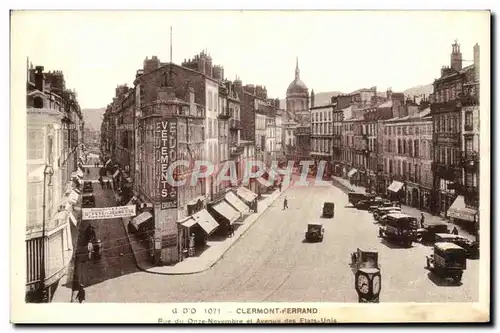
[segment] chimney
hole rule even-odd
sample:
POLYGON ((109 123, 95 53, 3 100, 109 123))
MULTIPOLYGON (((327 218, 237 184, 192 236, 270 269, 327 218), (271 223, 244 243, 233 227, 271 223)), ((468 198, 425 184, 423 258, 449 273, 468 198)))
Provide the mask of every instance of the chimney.
POLYGON ((473 62, 474 60, 475 81, 479 81, 480 77, 480 48, 477 42, 473 49, 474 57, 473 62))
POLYGON ((388 89, 387 87, 386 96, 388 100, 392 100, 392 89, 389 87, 388 89))
POLYGON ((310 98, 310 102, 311 108, 315 106, 315 96, 314 89, 311 90, 310 98))
POLYGON ((38 90, 43 92, 44 90, 44 75, 43 70, 44 72, 44 67, 42 66, 36 66, 35 69, 36 70, 35 77, 35 88, 38 90))

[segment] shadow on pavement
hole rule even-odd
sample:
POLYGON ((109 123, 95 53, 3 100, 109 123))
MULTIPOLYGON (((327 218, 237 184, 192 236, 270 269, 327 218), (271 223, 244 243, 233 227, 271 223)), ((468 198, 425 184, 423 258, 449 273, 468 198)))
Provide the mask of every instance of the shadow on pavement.
POLYGON ((458 287, 462 285, 462 282, 455 282, 453 279, 449 278, 443 278, 438 276, 432 272, 427 272, 427 276, 436 286, 445 287, 458 287))
POLYGON ((385 245, 387 247, 391 249, 408 249, 413 247, 413 245, 409 247, 406 246, 401 244, 395 243, 392 242, 385 239, 381 238, 381 243, 385 245))

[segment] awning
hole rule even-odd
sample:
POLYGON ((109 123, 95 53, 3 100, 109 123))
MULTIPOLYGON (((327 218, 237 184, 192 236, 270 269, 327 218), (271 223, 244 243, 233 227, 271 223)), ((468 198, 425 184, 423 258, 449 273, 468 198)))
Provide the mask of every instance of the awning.
POLYGON ((348 172, 348 177, 352 177, 358 170, 354 168, 352 169, 348 172))
POLYGON ((106 167, 111 161, 111 159, 108 159, 108 160, 105 164, 106 167))
POLYGON ((204 209, 192 215, 198 225, 209 235, 216 229, 219 225, 206 209, 204 209))
POLYGON ((81 168, 78 168, 76 173, 77 177, 82 178, 84 177, 84 174, 81 168))
POLYGON ((256 194, 250 190, 244 187, 239 187, 236 192, 238 196, 239 196, 248 202, 253 202, 257 196, 257 194, 256 194))
POLYGON ((71 221, 74 225, 75 226, 77 226, 78 222, 72 211, 70 211, 69 217, 71 221))
POLYGON ((448 210, 447 215, 449 217, 471 222, 474 222, 474 216, 477 214, 477 210, 470 208, 466 207, 465 204, 465 200, 463 196, 459 194, 453 203, 448 210))
POLYGON ((240 217, 240 213, 235 209, 230 206, 227 202, 223 201, 222 201, 212 207, 216 210, 216 211, 227 219, 228 219, 230 224, 231 224, 240 217))
POLYGON ((248 212, 249 211, 249 207, 245 204, 232 192, 228 192, 225 197, 225 200, 230 204, 236 208, 239 212, 244 213, 248 212))
POLYGON ((75 204, 78 202, 80 195, 80 191, 76 188, 72 190, 72 191, 69 195, 68 202, 69 202, 74 205, 75 204))
POLYGON ((188 219, 181 223, 181 225, 187 228, 191 227, 197 223, 197 222, 193 217, 189 217, 188 219))
POLYGON ((152 214, 148 212, 144 212, 139 215, 133 218, 131 222, 137 229, 139 226, 139 225, 151 218, 152 218, 152 214))
POLYGON ((113 175, 113 179, 114 178, 119 174, 119 169, 117 169, 113 175))
POLYGON ((273 186, 273 182, 272 184, 270 181, 263 178, 259 178, 261 179, 258 179, 258 181, 261 185, 265 187, 269 187, 273 186))
POLYGON ((388 186, 388 190, 396 193, 400 191, 404 184, 401 182, 397 181, 393 181, 389 187, 388 186))

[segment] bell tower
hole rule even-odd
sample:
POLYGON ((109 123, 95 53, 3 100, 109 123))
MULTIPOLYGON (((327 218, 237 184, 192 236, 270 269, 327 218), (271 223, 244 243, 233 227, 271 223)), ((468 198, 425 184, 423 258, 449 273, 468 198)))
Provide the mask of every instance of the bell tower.
POLYGON ((455 42, 452 46, 452 51, 450 59, 450 67, 454 70, 459 72, 462 68, 462 55, 460 51, 460 46, 457 41, 456 39, 455 42))

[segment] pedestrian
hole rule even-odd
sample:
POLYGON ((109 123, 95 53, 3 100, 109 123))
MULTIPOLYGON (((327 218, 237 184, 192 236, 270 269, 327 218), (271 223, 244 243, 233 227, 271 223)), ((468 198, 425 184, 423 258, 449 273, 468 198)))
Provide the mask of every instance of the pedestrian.
POLYGON ((285 196, 283 203, 283 210, 288 209, 288 201, 286 197, 285 196))
POLYGON ((258 211, 258 202, 256 197, 253 202, 253 208, 255 213, 259 212, 258 211))
POLYGON ((88 243, 87 247, 88 251, 88 256, 89 260, 92 259, 93 245, 91 240, 89 240, 88 243))
POLYGON ((455 226, 452 231, 452 234, 457 235, 458 235, 458 229, 455 227, 457 226, 455 226))
POLYGON ((76 296, 76 297, 79 302, 79 303, 83 303, 85 300, 86 296, 86 292, 83 285, 84 284, 80 284, 80 287, 76 296))
POLYGON ((281 180, 278 184, 279 191, 281 192, 282 190, 282 185, 281 180))
POLYGON ((422 211, 421 213, 421 217, 420 221, 421 227, 422 228, 426 227, 424 225, 425 219, 425 217, 422 211))
POLYGON ((231 224, 229 227, 229 236, 232 237, 234 236, 234 225, 231 224))

